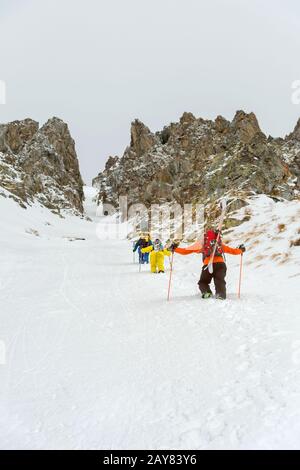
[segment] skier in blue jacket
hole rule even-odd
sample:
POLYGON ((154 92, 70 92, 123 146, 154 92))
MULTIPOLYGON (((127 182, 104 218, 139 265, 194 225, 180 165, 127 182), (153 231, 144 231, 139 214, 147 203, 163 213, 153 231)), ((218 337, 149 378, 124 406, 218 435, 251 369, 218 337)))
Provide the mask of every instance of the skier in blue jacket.
POLYGON ((134 253, 137 249, 138 250, 139 258, 139 263, 142 264, 148 264, 149 262, 149 253, 142 253, 142 248, 145 248, 153 245, 149 235, 142 235, 137 241, 134 246, 133 251, 134 253))

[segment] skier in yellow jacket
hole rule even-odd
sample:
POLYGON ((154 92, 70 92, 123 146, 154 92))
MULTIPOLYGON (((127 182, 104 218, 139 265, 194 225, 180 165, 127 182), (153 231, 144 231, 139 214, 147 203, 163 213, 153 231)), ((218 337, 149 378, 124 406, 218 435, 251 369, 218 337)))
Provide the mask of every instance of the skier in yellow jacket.
POLYGON ((163 247, 163 245, 159 239, 156 239, 153 243, 153 245, 141 249, 142 254, 143 253, 150 253, 150 262, 151 272, 154 273, 164 273, 164 256, 170 256, 172 252, 163 247))

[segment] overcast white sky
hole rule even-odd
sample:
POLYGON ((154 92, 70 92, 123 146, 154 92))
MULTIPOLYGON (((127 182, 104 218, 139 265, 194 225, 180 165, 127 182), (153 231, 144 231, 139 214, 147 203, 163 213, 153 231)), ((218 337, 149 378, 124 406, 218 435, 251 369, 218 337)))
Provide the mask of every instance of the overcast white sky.
POLYGON ((197 116, 214 119, 219 113, 231 120, 237 108, 255 112, 264 131, 276 136, 282 136, 291 131, 300 115, 300 106, 291 104, 291 85, 294 80, 300 80, 300 2, 295 0, 43 0, 0 0, 0 79, 5 80, 7 88, 7 105, 0 105, 0 122, 31 117, 42 123, 55 114, 67 122, 75 140, 83 177, 88 183, 102 168, 108 156, 122 153, 129 141, 130 122, 137 117, 154 131, 179 118, 184 111, 191 111, 197 116))

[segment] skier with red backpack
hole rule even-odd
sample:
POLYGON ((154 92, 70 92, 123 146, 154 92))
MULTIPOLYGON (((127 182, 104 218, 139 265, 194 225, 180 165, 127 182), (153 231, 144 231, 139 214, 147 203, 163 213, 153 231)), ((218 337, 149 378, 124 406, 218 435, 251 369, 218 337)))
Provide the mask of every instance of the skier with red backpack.
POLYGON ((212 292, 210 286, 212 279, 214 280, 216 295, 215 297, 219 299, 226 299, 226 283, 225 278, 227 269, 225 261, 225 253, 236 255, 242 255, 245 251, 244 245, 241 245, 237 248, 232 248, 226 245, 222 241, 221 234, 219 230, 208 229, 205 234, 203 244, 196 247, 186 248, 179 248, 177 244, 172 244, 171 250, 182 255, 187 255, 193 253, 202 253, 203 261, 203 265, 200 278, 198 285, 204 299, 212 297, 212 292))

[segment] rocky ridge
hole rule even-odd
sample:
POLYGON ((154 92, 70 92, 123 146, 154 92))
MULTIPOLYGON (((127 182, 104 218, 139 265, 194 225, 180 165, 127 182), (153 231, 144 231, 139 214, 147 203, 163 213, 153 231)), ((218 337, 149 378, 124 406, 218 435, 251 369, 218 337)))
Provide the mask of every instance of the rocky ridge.
POLYGON ((79 169, 74 140, 71 136, 67 124, 57 117, 52 117, 40 129, 38 123, 31 118, 0 125, 0 196, 11 197, 24 207, 37 201, 54 212, 61 213, 62 210, 70 210, 77 214, 83 214, 83 184, 79 169))
POLYGON ((140 202, 148 206, 153 203, 177 202, 181 204, 201 202, 211 208, 214 203, 225 195, 230 199, 232 211, 241 208, 250 195, 265 194, 276 200, 284 199, 291 200, 300 196, 300 119, 292 133, 285 138, 277 138, 267 137, 261 130, 255 114, 238 111, 231 122, 219 115, 214 121, 195 117, 192 113, 184 113, 178 122, 164 127, 162 131, 153 133, 138 119, 131 124, 131 140, 122 157, 109 157, 104 170, 93 181, 93 185, 99 189, 99 202, 117 205, 119 196, 127 195, 129 204, 140 202))

